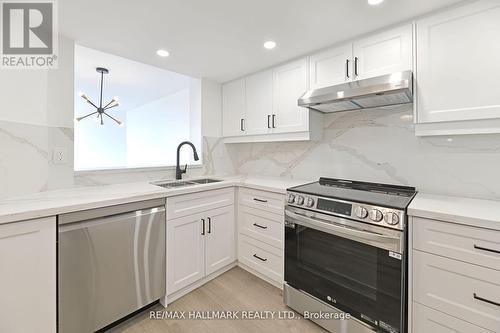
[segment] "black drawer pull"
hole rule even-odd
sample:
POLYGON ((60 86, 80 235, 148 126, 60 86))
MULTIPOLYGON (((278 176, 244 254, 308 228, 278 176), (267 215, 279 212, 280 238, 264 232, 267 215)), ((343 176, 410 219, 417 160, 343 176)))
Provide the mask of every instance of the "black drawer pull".
POLYGON ((252 223, 254 224, 252 225, 262 229, 267 229, 268 227, 267 226, 263 226, 256 223, 252 223))
POLYGON ((487 303, 497 306, 499 306, 500 308, 500 303, 495 302, 478 296, 476 295, 478 294, 474 293, 473 294, 474 299, 487 303))
POLYGON ((271 128, 270 121, 271 115, 267 115, 267 128, 270 129, 271 128))
POLYGON ((202 225, 202 231, 201 235, 205 235, 205 219, 201 219, 202 225))
POLYGON ((208 234, 212 233, 211 232, 211 218, 209 217, 207 218, 208 222, 208 234))
POLYGON ((268 260, 260 257, 256 254, 255 254, 252 256, 264 262, 268 260))
POLYGON ((478 246, 474 244, 474 248, 477 249, 490 252, 500 254, 500 251, 487 248, 479 246, 478 246))
POLYGON ((265 200, 256 198, 253 198, 253 200, 259 202, 266 203, 269 201, 265 200))

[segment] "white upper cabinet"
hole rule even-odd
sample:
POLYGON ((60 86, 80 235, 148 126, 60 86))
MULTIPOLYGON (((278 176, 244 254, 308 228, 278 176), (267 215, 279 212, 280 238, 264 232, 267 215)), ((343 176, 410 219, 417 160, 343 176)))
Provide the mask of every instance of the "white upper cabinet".
POLYGON ((223 115, 223 136, 232 136, 244 134, 244 121, 246 109, 245 90, 245 79, 239 79, 223 85, 222 92, 223 103, 222 107, 223 115))
POLYGON ((358 40, 353 43, 353 52, 354 80, 358 80, 412 69, 412 56, 413 50, 412 46, 413 36, 413 29, 411 24, 393 29, 374 35, 358 40))
POLYGON ((278 67, 273 70, 273 113, 270 118, 270 127, 272 127, 274 133, 309 131, 309 110, 298 106, 298 100, 308 89, 308 65, 307 58, 303 58, 278 67))
MULTIPOLYGON (((460 121, 459 127, 469 127, 461 133, 486 132, 500 132, 498 124, 500 116, 500 95, 498 85, 500 73, 500 1, 486 0, 467 4, 418 21, 417 26, 417 123, 422 124, 460 121), (490 122, 487 130, 475 131, 472 125, 477 124, 477 120, 493 119, 497 118, 495 130, 490 122)), ((460 134, 461 130, 456 129, 446 134, 460 134)), ((440 129, 446 128, 447 124, 440 124, 440 129)), ((440 134, 438 129, 434 134, 440 134)))
POLYGON ((272 114, 272 103, 273 75, 271 70, 268 70, 254 74, 246 78, 246 116, 244 122, 244 130, 245 134, 256 135, 270 133, 270 126, 268 123, 268 119, 272 114))
POLYGON ((309 62, 310 78, 310 89, 315 89, 347 82, 351 81, 353 76, 352 57, 352 44, 349 44, 334 48, 312 55, 309 62))

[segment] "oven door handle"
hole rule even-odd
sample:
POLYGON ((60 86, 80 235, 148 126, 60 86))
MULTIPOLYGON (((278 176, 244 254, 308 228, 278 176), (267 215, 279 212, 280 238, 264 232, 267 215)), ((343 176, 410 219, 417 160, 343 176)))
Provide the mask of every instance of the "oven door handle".
POLYGON ((318 218, 312 218, 286 210, 285 211, 285 216, 291 218, 295 224, 296 224, 342 237, 392 251, 402 253, 402 237, 392 236, 382 234, 359 229, 352 226, 348 226, 318 218))

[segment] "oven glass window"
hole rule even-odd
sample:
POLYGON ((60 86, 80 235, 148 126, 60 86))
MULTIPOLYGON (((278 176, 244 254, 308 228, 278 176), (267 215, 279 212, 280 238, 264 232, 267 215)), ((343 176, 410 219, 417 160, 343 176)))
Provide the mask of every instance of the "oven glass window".
POLYGON ((386 325, 399 331, 401 318, 401 307, 402 301, 401 280, 403 264, 401 260, 389 256, 389 251, 381 249, 362 243, 296 224, 286 226, 285 233, 285 281, 293 287, 300 289, 346 312, 357 318, 375 326, 386 325))

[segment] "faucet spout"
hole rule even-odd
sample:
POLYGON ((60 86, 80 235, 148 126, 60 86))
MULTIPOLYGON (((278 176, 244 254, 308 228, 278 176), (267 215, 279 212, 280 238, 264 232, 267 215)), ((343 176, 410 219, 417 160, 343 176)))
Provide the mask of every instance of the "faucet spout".
POLYGON ((176 163, 176 179, 178 180, 182 179, 182 174, 187 172, 187 163, 183 170, 180 166, 180 150, 183 145, 188 145, 192 148, 193 152, 193 157, 195 161, 199 161, 199 157, 196 149, 193 143, 192 143, 188 141, 184 141, 179 144, 177 148, 176 163))

